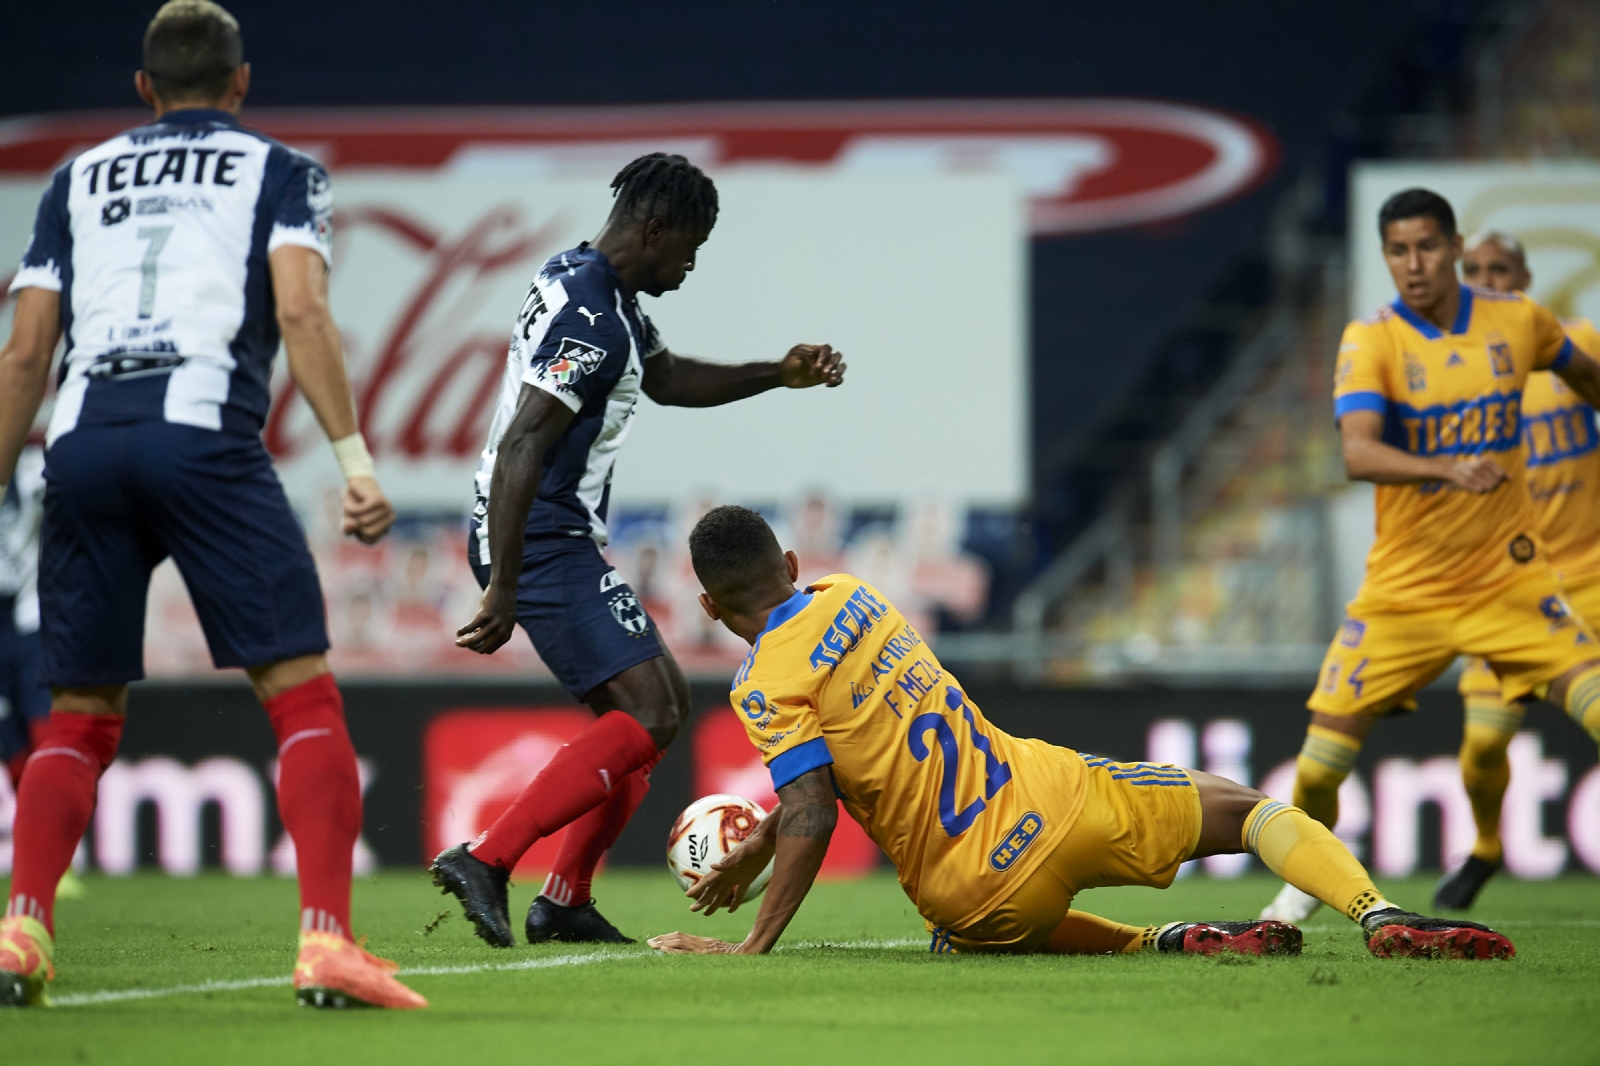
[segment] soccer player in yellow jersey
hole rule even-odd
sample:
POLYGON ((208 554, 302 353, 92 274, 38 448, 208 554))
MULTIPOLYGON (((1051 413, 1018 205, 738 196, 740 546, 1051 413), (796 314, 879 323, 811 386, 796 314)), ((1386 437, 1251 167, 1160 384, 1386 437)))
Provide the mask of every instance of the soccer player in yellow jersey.
POLYGON ((1169 886, 1183 860, 1249 850, 1280 875, 1359 922, 1374 955, 1508 957, 1515 950, 1506 938, 1480 925, 1408 914, 1383 899, 1362 867, 1332 832, 1296 808, 1219 777, 1173 766, 1114 762, 1036 740, 1013 738, 992 725, 901 614, 874 587, 840 573, 796 590, 799 563, 754 511, 722 506, 707 513, 689 537, 705 611, 753 646, 734 680, 733 702, 773 778, 780 805, 747 840, 687 893, 705 913, 737 905, 750 881, 772 861, 775 868, 752 931, 740 945, 679 932, 653 938, 651 946, 670 952, 755 954, 770 951, 801 904, 824 857, 837 817, 836 797, 894 862, 903 888, 931 929, 934 951, 1092 953, 1155 951, 1299 953, 1300 930, 1279 922, 1177 923, 1140 929, 1069 910, 1079 890, 1106 885, 1169 886))
MULTIPOLYGON (((1536 532, 1562 580, 1569 602, 1579 617, 1591 622, 1600 619, 1600 434, 1596 433, 1595 410, 1552 373, 1538 372, 1528 376, 1521 403, 1522 438, 1527 454, 1527 481, 1537 518, 1536 532)), ((1509 783, 1508 746, 1522 723, 1525 704, 1505 701, 1499 679, 1484 659, 1472 658, 1458 684, 1466 709, 1460 760, 1463 782, 1473 809, 1478 835, 1467 861, 1438 885, 1434 905, 1448 909, 1470 908, 1484 884, 1504 863, 1499 824, 1503 798, 1509 783)), ((1461 271, 1469 283, 1500 292, 1527 291, 1532 281, 1523 246, 1514 236, 1490 230, 1467 239, 1461 271)), ((1586 319, 1571 319, 1561 322, 1567 336, 1581 352, 1600 355, 1600 335, 1586 319)))
MULTIPOLYGON (((1411 188, 1388 199, 1378 215, 1383 252, 1400 297, 1371 317, 1347 326, 1338 357, 1333 396, 1348 477, 1377 483, 1377 529, 1365 578, 1325 659, 1309 705, 1312 720, 1298 761, 1294 803, 1326 826, 1337 820, 1337 792, 1376 719, 1415 707, 1414 695, 1462 653, 1487 659, 1508 705, 1538 694, 1567 709, 1591 734, 1600 737, 1600 648, 1590 627, 1572 612, 1542 544, 1527 487, 1522 410, 1525 384, 1533 371, 1552 371, 1590 404, 1600 403, 1600 366, 1569 341, 1555 315, 1519 293, 1466 288, 1455 277, 1463 246, 1450 204, 1433 192, 1411 188)), ((1317 902, 1287 885, 1262 916, 1297 922, 1316 908, 1317 902)))

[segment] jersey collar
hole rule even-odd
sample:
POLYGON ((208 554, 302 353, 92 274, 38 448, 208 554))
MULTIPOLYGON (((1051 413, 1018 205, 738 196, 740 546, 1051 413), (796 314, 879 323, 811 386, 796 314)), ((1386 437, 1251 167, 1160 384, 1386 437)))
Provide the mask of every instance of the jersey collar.
POLYGON ((792 596, 770 611, 767 624, 758 637, 763 636, 779 627, 797 615, 810 601, 812 590, 808 588, 796 591, 792 596))
POLYGON ((203 108, 186 108, 167 112, 157 122, 161 124, 193 125, 210 122, 223 124, 232 127, 239 127, 239 119, 230 112, 219 109, 203 108))
MULTIPOLYGON (((1391 305, 1395 313, 1428 339, 1440 339, 1444 334, 1435 325, 1418 315, 1404 303, 1398 296, 1391 305)), ((1458 313, 1450 331, 1453 336, 1466 333, 1469 329, 1473 305, 1473 297, 1470 288, 1461 285, 1458 313)))

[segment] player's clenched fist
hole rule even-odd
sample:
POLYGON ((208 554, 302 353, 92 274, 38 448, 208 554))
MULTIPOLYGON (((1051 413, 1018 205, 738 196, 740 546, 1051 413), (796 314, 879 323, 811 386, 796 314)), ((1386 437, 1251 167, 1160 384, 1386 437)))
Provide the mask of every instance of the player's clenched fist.
POLYGON ((369 477, 357 476, 348 480, 342 500, 343 512, 343 534, 353 536, 367 544, 377 543, 390 529, 395 522, 395 512, 376 481, 369 477))
POLYGON ((780 373, 784 387, 790 388, 808 388, 819 384, 834 388, 842 383, 847 366, 842 360, 842 353, 836 351, 829 345, 802 345, 792 347, 780 362, 780 373))
POLYGON ((1479 494, 1490 492, 1500 485, 1509 476, 1503 467, 1490 458, 1477 458, 1454 463, 1449 480, 1458 487, 1467 491, 1479 494))
POLYGON ((458 630, 457 645, 483 654, 490 654, 508 641, 514 631, 516 590, 504 591, 492 585, 484 592, 477 615, 470 623, 458 630))

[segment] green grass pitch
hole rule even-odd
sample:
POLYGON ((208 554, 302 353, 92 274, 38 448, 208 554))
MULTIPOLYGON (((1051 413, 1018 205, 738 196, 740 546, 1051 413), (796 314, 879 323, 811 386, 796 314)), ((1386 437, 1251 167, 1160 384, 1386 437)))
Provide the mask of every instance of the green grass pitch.
MULTIPOLYGON (((918 918, 890 876, 816 887, 776 954, 761 959, 660 957, 641 947, 491 950, 471 936, 453 901, 436 893, 420 871, 389 871, 357 881, 354 921, 376 950, 401 962, 433 1007, 413 1014, 296 1009, 288 986, 295 901, 293 883, 275 879, 90 878, 88 898, 61 903, 55 1010, 0 1013, 0 1057, 6 1064, 89 1063, 524 1063, 985 1063, 1444 1063, 1600 1062, 1600 888, 1592 878, 1491 885, 1474 915, 1514 937, 1519 957, 1499 963, 1383 962, 1366 955, 1354 926, 1323 911, 1307 925, 1305 955, 1292 959, 965 957, 929 955, 918 918)), ((1101 889, 1080 896, 1083 907, 1128 922, 1250 916, 1276 887, 1264 877, 1232 881, 1184 880, 1171 890, 1101 889)), ((601 877, 595 890, 606 914, 633 936, 682 928, 737 939, 751 915, 689 915, 666 873, 628 871, 601 877)), ((1421 879, 1380 885, 1397 903, 1424 905, 1432 884, 1421 879)), ((512 890, 514 926, 534 891, 533 885, 512 890)))

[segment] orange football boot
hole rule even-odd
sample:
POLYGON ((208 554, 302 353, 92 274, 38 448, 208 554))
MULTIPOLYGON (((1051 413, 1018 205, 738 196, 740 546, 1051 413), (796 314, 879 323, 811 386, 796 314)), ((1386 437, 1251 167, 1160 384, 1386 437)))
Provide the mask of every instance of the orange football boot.
POLYGON ((394 963, 376 958, 357 945, 337 935, 318 932, 302 932, 293 978, 297 1001, 303 1006, 338 1009, 361 1006, 395 1009, 418 1009, 428 1006, 426 999, 391 976, 398 968, 394 963))
POLYGON ((42 923, 32 917, 16 916, 0 920, 0 1007, 49 1006, 45 990, 46 982, 53 979, 53 939, 42 923))

